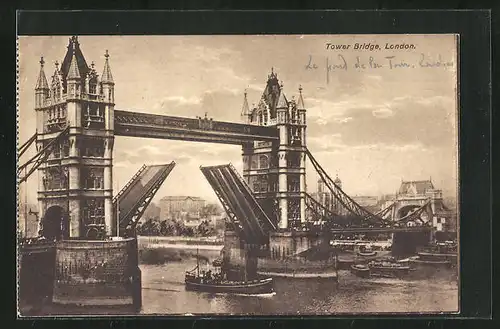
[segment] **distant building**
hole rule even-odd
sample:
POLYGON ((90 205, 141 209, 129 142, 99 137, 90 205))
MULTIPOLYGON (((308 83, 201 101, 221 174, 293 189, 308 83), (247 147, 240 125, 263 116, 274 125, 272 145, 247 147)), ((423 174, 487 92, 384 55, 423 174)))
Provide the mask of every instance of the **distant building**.
POLYGON ((457 221, 456 216, 456 212, 449 208, 444 204, 441 190, 435 189, 435 188, 430 178, 429 180, 407 181, 402 181, 396 197, 396 201, 398 204, 396 211, 396 218, 402 218, 407 215, 413 210, 424 205, 430 200, 430 205, 433 218, 428 218, 437 232, 456 232, 457 221))
POLYGON ((206 201, 200 197, 190 196, 166 196, 160 200, 160 212, 161 218, 171 217, 174 214, 182 212, 191 213, 189 214, 199 213, 204 206, 206 201))
MULTIPOLYGON (((311 194, 312 197, 325 207, 335 213, 341 215, 345 214, 345 211, 341 204, 334 196, 331 192, 325 185, 322 179, 319 179, 317 183, 317 192, 311 194)), ((337 175, 334 181, 335 185, 342 190, 342 182, 337 175)))
POLYGON ((398 197, 403 196, 407 197, 410 196, 420 196, 425 195, 429 192, 435 190, 434 186, 431 180, 407 181, 402 181, 398 193, 398 197))
POLYGON ((377 213, 380 209, 379 202, 379 198, 376 196, 353 196, 352 199, 362 207, 367 210, 373 213, 377 213))

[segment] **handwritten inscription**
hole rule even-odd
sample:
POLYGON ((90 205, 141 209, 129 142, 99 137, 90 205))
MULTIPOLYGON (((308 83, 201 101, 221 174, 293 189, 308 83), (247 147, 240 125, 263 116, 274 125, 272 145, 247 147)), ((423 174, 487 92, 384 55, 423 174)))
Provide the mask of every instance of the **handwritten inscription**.
POLYGON ((349 59, 345 56, 341 54, 334 56, 328 56, 323 59, 319 58, 314 58, 310 54, 304 69, 311 71, 321 71, 326 73, 327 83, 331 72, 338 71, 344 71, 353 70, 357 71, 364 70, 378 70, 382 69, 397 70, 426 69, 439 68, 444 69, 453 67, 455 65, 453 61, 443 60, 441 55, 434 56, 430 56, 422 53, 418 58, 407 59, 403 56, 390 55, 377 57, 373 56, 357 56, 349 59))

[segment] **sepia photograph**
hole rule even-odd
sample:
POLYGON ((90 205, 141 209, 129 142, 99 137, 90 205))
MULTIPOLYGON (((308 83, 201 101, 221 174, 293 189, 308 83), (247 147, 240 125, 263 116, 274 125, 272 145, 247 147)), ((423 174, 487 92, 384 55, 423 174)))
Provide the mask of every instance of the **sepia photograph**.
POLYGON ((18 317, 35 316, 170 315, 248 315, 457 314, 460 310, 458 114, 458 35, 446 34, 264 35, 18 36, 18 132, 17 301, 18 317))

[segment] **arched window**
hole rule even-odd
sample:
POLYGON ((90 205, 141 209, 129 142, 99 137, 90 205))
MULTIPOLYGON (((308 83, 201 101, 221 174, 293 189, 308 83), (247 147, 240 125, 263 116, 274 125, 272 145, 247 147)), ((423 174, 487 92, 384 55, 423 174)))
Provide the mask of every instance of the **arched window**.
POLYGON ((97 80, 94 78, 89 81, 89 94, 97 94, 97 80))
POLYGON ((261 169, 265 169, 269 167, 269 163, 268 156, 266 155, 260 155, 259 160, 259 168, 261 169))
POLYGON ((251 156, 251 169, 257 169, 258 167, 257 157, 255 156, 251 156))

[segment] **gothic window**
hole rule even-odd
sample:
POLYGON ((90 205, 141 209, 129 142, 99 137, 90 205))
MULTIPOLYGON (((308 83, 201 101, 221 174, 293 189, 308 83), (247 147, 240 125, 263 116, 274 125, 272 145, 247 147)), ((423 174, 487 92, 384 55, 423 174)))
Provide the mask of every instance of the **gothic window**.
POLYGON ((68 140, 64 140, 61 144, 62 154, 63 152, 63 157, 68 157, 69 155, 70 148, 69 146, 69 142, 68 140))
POLYGON ((292 123, 297 123, 297 113, 295 108, 292 108, 291 113, 291 119, 292 123))
POLYGON ((55 159, 59 159, 61 156, 61 150, 60 146, 55 146, 53 152, 53 158, 55 159))
POLYGON ((299 192, 300 190, 300 176, 298 175, 289 175, 288 180, 287 188, 288 192, 299 192))
POLYGON ((260 155, 259 158, 259 168, 261 169, 265 169, 269 167, 268 155, 260 155))
POLYGON ((258 169, 258 161, 257 156, 252 156, 251 159, 251 169, 258 169))
POLYGON ((296 223, 291 223, 292 225, 290 226, 295 226, 293 225, 297 223, 296 222, 300 221, 300 199, 290 199, 292 200, 288 200, 288 216, 289 220, 296 223))
POLYGON ((58 190, 67 188, 67 174, 65 168, 58 167, 54 167, 48 169, 43 176, 43 184, 45 190, 58 190))
POLYGON ((51 108, 47 111, 47 115, 46 128, 48 132, 61 131, 66 125, 67 117, 66 119, 67 114, 66 105, 60 105, 62 106, 58 106, 51 108))
POLYGON ((84 201, 83 212, 84 223, 87 225, 104 225, 104 200, 100 199, 91 199, 84 201))
POLYGON ((104 141, 99 139, 93 138, 87 138, 81 140, 81 144, 82 146, 81 151, 81 155, 84 157, 103 157, 104 155, 104 141))
POLYGON ((301 145, 301 137, 299 128, 295 127, 291 127, 289 130, 289 143, 296 146, 299 145, 301 145))
POLYGON ((290 168, 300 168, 300 152, 289 152, 287 158, 287 166, 290 168))
POLYGON ((90 83, 89 86, 89 93, 92 94, 96 94, 97 92, 97 85, 94 83, 90 83))
POLYGON ((259 185, 260 189, 257 191, 263 192, 267 192, 268 190, 268 181, 267 176, 261 176, 259 179, 259 185))
POLYGON ((82 114, 83 118, 83 124, 85 128, 95 129, 104 128, 104 106, 94 103, 89 103, 84 107, 85 109, 82 114))
POLYGON ((102 168, 82 168, 81 171, 81 175, 82 185, 84 189, 103 189, 104 187, 104 169, 102 168))

